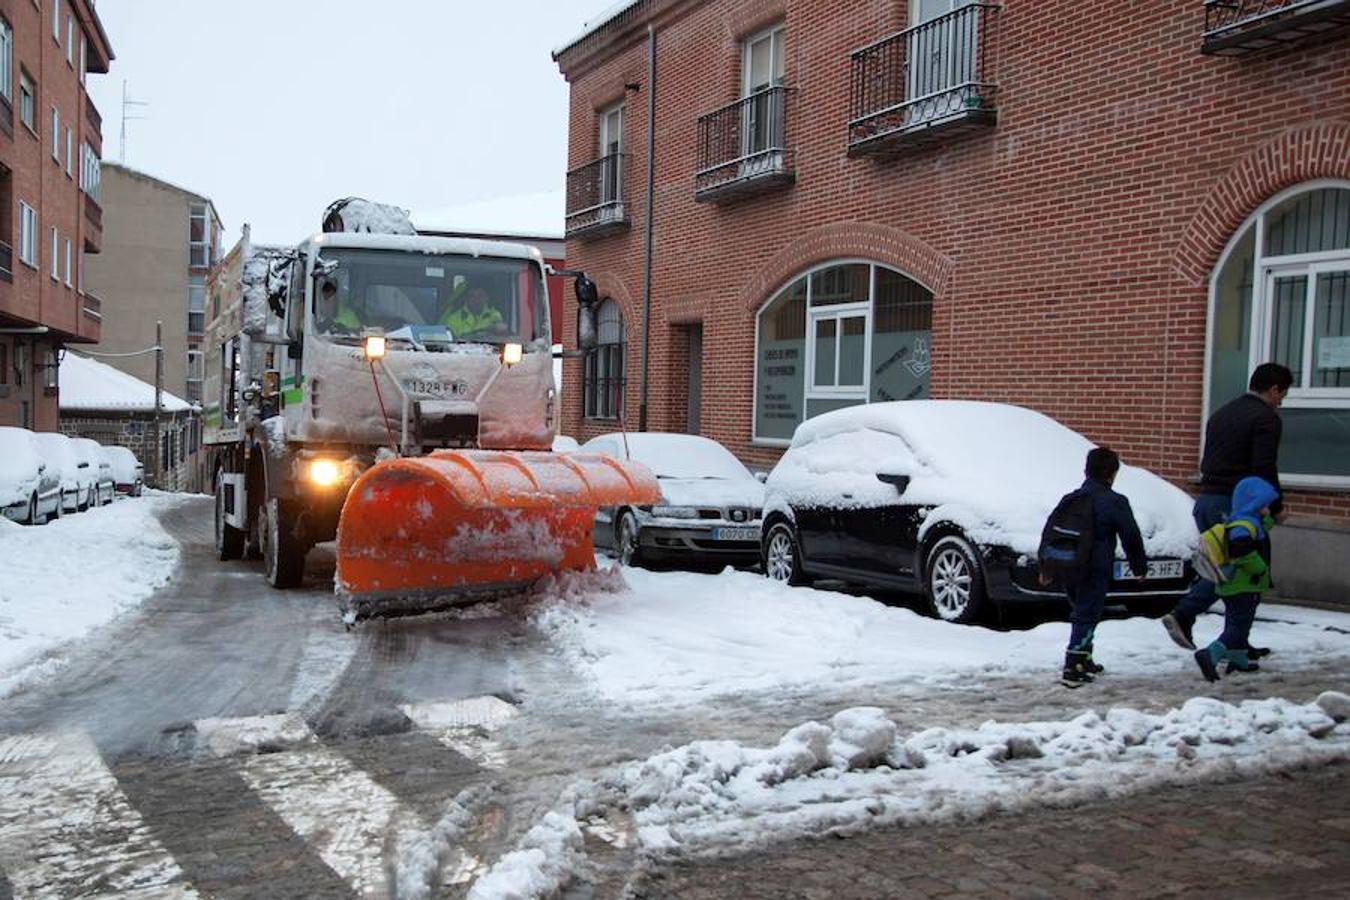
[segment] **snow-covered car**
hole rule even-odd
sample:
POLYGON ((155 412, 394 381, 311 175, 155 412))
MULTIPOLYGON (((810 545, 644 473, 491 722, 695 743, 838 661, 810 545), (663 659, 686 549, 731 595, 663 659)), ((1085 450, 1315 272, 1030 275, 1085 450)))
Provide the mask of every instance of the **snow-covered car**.
POLYGON ((88 506, 100 506, 112 502, 115 496, 115 484, 110 464, 102 453, 103 447, 91 438, 76 437, 71 440, 77 454, 87 466, 93 477, 92 491, 88 502, 88 506))
POLYGON ((36 524, 61 514, 61 477, 59 472, 43 459, 32 433, 25 429, 9 426, 0 426, 0 515, 23 524, 36 524))
POLYGON ((576 452, 580 446, 577 440, 570 436, 560 434, 554 437, 552 443, 552 452, 559 453, 567 453, 576 452))
POLYGON ((622 563, 635 564, 645 560, 683 558, 707 564, 752 564, 758 561, 764 486, 734 455, 713 440, 695 435, 645 432, 601 435, 582 445, 580 453, 600 453, 616 459, 632 459, 647 465, 658 478, 662 493, 662 503, 650 506, 629 506, 598 509, 595 521, 595 543, 614 550, 622 563))
POLYGON ((116 493, 137 497, 142 495, 144 482, 144 468, 132 451, 125 447, 117 446, 101 446, 101 455, 110 467, 116 493))
MULTIPOLYGON (((950 621, 974 622, 993 604, 1062 598, 1063 592, 1040 585, 1035 557, 1045 519, 1061 497, 1081 484, 1089 440, 1038 412, 1007 404, 915 399, 850 407, 811 418, 797 428, 790 446, 768 478, 762 559, 766 576, 779 581, 804 584, 814 577, 828 577, 877 588, 922 593, 937 616, 950 621)), ((1150 561, 1146 579, 1131 579, 1120 548, 1108 596, 1134 607, 1155 609, 1183 595, 1191 577, 1190 562, 1198 538, 1191 514, 1192 500, 1182 491, 1145 469, 1123 465, 1114 486, 1130 500, 1150 561)))
POLYGON ((90 498, 94 495, 96 470, 92 471, 69 437, 63 434, 50 432, 40 432, 33 435, 34 444, 45 462, 60 477, 61 510, 65 512, 83 511, 89 507, 90 498))

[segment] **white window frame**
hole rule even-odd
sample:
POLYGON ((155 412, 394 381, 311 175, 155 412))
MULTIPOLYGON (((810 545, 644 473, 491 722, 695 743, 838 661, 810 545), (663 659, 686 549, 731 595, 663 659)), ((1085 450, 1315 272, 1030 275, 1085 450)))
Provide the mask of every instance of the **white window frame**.
POLYGON ((72 15, 67 14, 66 19, 66 58, 69 67, 73 69, 75 64, 74 55, 74 49, 75 45, 74 36, 74 19, 72 15))
POLYGON ((209 268, 212 264, 212 227, 213 223, 210 205, 206 203, 194 203, 189 204, 189 267, 194 268, 209 268), (197 218, 196 211, 199 207, 202 211, 203 223, 203 238, 199 241, 192 240, 192 221, 197 218), (193 261, 193 250, 199 246, 203 248, 205 263, 197 263, 193 261))
POLYGON ((80 78, 81 84, 85 84, 87 79, 87 39, 82 33, 80 38, 79 67, 80 78))
POLYGON ((58 47, 61 42, 61 5, 60 0, 52 0, 52 36, 58 47))
POLYGON ((64 238, 64 282, 67 287, 73 287, 72 256, 72 241, 68 238, 64 238))
POLYGON ((0 15, 0 96, 13 105, 13 30, 7 19, 0 15))
POLYGON ((36 134, 36 119, 37 85, 28 74, 21 69, 20 76, 19 117, 21 122, 31 133, 36 134))
POLYGON ((785 75, 786 23, 780 22, 742 40, 742 74, 741 97, 745 98, 760 90, 783 85, 785 75), (770 55, 770 81, 768 85, 753 87, 751 83, 752 73, 752 58, 753 48, 766 41, 768 42, 770 55), (775 45, 775 37, 780 39, 775 45))
MULTIPOLYGON (((1350 189, 1350 179, 1315 179, 1288 188, 1270 197, 1235 230, 1211 272, 1209 280, 1201 421, 1207 422, 1213 411, 1211 400, 1214 335, 1220 275, 1250 228, 1255 229, 1251 312, 1248 325, 1250 335, 1248 372, 1267 360, 1271 311, 1267 307, 1267 270, 1276 269, 1285 275, 1299 265, 1310 265, 1347 258, 1347 251, 1264 257, 1265 218, 1270 211, 1295 195, 1326 188, 1350 189)), ((1283 405, 1290 408, 1350 408, 1350 400, 1324 394, 1307 395, 1305 391, 1344 391, 1344 388, 1308 389, 1290 390, 1283 405)), ((1281 472, 1281 482, 1287 486, 1318 488, 1350 488, 1350 477, 1309 475, 1281 472)), ((1204 429, 1200 428, 1198 454, 1204 456, 1204 429)), ((1305 318, 1305 331, 1310 325, 1305 318)))
POLYGON ((52 281, 59 282, 60 274, 59 247, 59 232, 56 226, 50 226, 51 250, 51 255, 50 276, 52 281))
POLYGON ((51 108, 51 128, 52 150, 52 157, 59 165, 60 161, 60 149, 61 127, 59 108, 54 104, 51 108))
POLYGON ((74 156, 73 131, 68 125, 65 130, 65 169, 67 177, 73 180, 74 176, 74 156))
POLYGON ((862 404, 871 403, 872 359, 877 281, 877 271, 882 268, 898 273, 932 293, 932 288, 907 271, 873 260, 861 258, 836 258, 795 273, 781 284, 755 312, 755 321, 751 419, 751 443, 757 446, 790 447, 790 439, 762 437, 757 433, 759 394, 758 390, 763 314, 766 309, 780 298, 785 290, 801 279, 806 279, 803 375, 802 420, 807 421, 807 406, 811 400, 857 400, 862 404), (839 343, 843 334, 838 325, 836 332, 836 386, 819 388, 814 385, 815 371, 815 322, 832 317, 838 319, 856 317, 861 313, 865 315, 863 385, 859 388, 855 386, 838 387, 839 343), (815 307, 811 303, 813 291, 812 279, 815 274, 826 269, 849 265, 869 265, 868 301, 815 307))
POLYGON ((38 218, 36 209, 20 199, 20 261, 31 268, 36 269, 40 268, 40 242, 38 236, 38 218))

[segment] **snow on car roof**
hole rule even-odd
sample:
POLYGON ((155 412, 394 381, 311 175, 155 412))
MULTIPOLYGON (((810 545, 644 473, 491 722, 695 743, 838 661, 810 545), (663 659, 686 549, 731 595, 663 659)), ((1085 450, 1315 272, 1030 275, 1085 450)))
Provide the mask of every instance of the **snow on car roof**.
MULTIPOLYGON (((59 406, 62 411, 91 410, 121 410, 153 412, 155 391, 152 385, 101 362, 67 351, 59 367, 59 406)), ((162 406, 165 411, 174 412, 186 411, 192 408, 186 401, 164 390, 162 394, 162 406)))
POLYGON ((434 209, 413 212, 412 219, 420 232, 451 232, 539 239, 562 239, 565 233, 566 205, 565 190, 543 192, 499 197, 434 209))
POLYGON ((520 259, 532 259, 543 265, 543 256, 537 248, 517 242, 445 237, 333 232, 317 234, 308 239, 307 243, 319 248, 324 247, 405 251, 429 254, 501 257, 520 259))
POLYGON ((14 426, 0 426, 0 503, 7 504, 15 501, 21 494, 16 492, 19 485, 36 475, 40 459, 32 441, 32 434, 28 431, 14 426))
MULTIPOLYGON (((716 441, 696 435, 658 432, 627 433, 627 452, 636 460, 648 466, 660 478, 709 478, 743 480, 753 480, 753 476, 739 460, 716 441)), ((611 433, 592 439, 582 449, 594 452, 598 444, 618 441, 618 454, 624 454, 624 442, 622 433, 611 433)))
MULTIPOLYGON (((905 503, 933 506, 933 516, 955 523, 977 541, 1008 546, 1020 552, 1034 553, 1045 518, 1061 496, 1081 484, 1090 440, 1037 411, 1007 404, 948 400, 916 400, 860 405, 823 414, 799 425, 790 447, 769 478, 770 509, 781 504, 878 506, 896 502, 896 488, 876 479, 878 472, 910 475, 905 503)), ((1130 499, 1152 555, 1190 556, 1195 533, 1188 496, 1149 471, 1124 464, 1114 487, 1130 499)))

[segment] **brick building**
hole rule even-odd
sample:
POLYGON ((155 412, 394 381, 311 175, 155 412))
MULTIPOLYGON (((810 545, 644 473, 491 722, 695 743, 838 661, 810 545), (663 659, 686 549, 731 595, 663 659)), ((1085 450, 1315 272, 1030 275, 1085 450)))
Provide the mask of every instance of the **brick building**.
POLYGON ((98 341, 102 316, 97 298, 83 292, 84 255, 98 253, 102 243, 101 209, 98 201, 101 148, 101 120, 84 87, 88 73, 106 73, 114 54, 91 0, 0 0, 0 423, 54 432, 58 423, 58 359, 63 346, 98 341))
MULTIPOLYGON (((563 430, 582 438, 640 420, 642 347, 649 340, 648 427, 702 431, 750 462, 772 464, 801 417, 851 403, 925 396, 1006 401, 1036 408, 1185 486, 1193 485, 1206 415, 1243 390, 1249 367, 1268 358, 1287 362, 1300 379, 1287 405, 1281 462, 1302 546, 1322 555, 1350 544, 1350 1, 1258 0, 1133 4, 1127 12, 1088 8, 1075 0, 856 0, 637 0, 616 7, 554 53, 570 88, 567 260, 595 277, 602 295, 599 350, 568 366, 563 430), (650 316, 643 325, 649 102, 655 99, 650 316)), ((572 343, 574 310, 563 317, 572 343)))

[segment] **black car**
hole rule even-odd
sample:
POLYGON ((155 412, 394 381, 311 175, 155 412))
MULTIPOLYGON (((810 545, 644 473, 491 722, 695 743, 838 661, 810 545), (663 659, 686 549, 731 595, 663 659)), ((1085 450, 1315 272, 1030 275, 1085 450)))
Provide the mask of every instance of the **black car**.
MULTIPOLYGON (((918 400, 851 407, 810 419, 798 428, 792 444, 768 478, 761 555, 767 577, 799 585, 817 577, 922 594, 935 615, 953 622, 974 622, 993 604, 1060 599, 1063 592, 1041 585, 1034 555, 1044 521, 1060 497, 1079 485, 1090 441, 1037 412, 1005 404, 918 400)), ((1115 485, 1132 503, 1150 558, 1148 577, 1132 579, 1120 558, 1109 596, 1135 608, 1157 610, 1183 595, 1191 577, 1189 562, 1196 539, 1188 495, 1146 470, 1124 465, 1115 485)))

